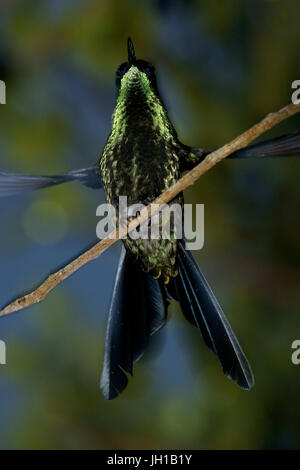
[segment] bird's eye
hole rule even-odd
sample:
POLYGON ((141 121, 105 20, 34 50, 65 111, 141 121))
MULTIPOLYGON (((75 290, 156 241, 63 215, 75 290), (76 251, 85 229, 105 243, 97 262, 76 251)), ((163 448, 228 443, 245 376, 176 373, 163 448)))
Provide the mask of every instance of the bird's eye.
POLYGON ((153 68, 152 64, 148 63, 144 66, 144 70, 147 74, 151 72, 153 68))
POLYGON ((125 64, 120 65, 117 70, 116 72, 116 76, 119 78, 122 78, 125 73, 126 73, 127 69, 127 63, 123 63, 125 64))

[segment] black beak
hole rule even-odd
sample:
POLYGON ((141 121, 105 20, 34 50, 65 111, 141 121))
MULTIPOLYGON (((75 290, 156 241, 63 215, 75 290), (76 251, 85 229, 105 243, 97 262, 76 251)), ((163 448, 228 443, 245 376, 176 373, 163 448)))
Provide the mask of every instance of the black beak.
POLYGON ((132 40, 129 37, 127 42, 128 48, 128 61, 129 65, 133 65, 136 61, 136 57, 134 48, 132 40))

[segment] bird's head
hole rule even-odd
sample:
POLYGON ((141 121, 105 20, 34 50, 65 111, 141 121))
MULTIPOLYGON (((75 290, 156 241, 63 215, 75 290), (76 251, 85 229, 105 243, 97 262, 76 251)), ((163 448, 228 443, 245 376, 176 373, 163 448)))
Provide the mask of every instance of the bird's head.
POLYGON ((142 60, 136 58, 135 52, 132 40, 128 37, 128 61, 121 64, 116 71, 116 85, 119 92, 123 91, 127 92, 141 91, 147 95, 151 90, 156 96, 157 94, 156 79, 154 66, 149 62, 142 60))

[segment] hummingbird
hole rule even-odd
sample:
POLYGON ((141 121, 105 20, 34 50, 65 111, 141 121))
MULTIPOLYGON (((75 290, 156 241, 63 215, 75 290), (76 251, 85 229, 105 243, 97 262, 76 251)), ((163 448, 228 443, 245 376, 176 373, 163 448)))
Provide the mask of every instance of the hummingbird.
MULTIPOLYGON (((254 378, 250 365, 221 307, 191 253, 186 247, 184 238, 175 238, 175 221, 172 219, 170 237, 142 240, 129 238, 122 240, 122 246, 109 309, 102 371, 100 385, 104 398, 110 400, 120 395, 128 385, 128 376, 133 374, 133 365, 144 353, 151 339, 167 322, 169 304, 174 300, 178 302, 185 319, 200 331, 204 343, 217 357, 226 376, 243 389, 250 390, 254 385, 254 378)), ((177 181, 185 171, 189 170, 202 161, 212 150, 188 146, 180 142, 159 91, 154 66, 148 61, 137 59, 131 38, 127 41, 128 59, 117 68, 116 75, 117 95, 111 130, 99 160, 92 166, 56 175, 25 175, 0 172, 0 196, 8 196, 72 181, 76 181, 95 189, 103 187, 109 203, 113 205, 119 219, 119 196, 127 196, 129 204, 142 204, 147 205, 177 181)), ((231 154, 226 159, 300 156, 300 132, 298 131, 248 146, 231 154)), ((179 194, 170 204, 175 203, 183 207, 183 194, 179 194)))

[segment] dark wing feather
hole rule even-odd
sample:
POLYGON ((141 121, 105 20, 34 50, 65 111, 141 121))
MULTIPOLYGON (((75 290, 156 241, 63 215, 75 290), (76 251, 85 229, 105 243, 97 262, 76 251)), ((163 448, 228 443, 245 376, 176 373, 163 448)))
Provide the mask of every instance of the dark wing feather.
MULTIPOLYGON (((258 144, 251 145, 234 152, 227 157, 228 159, 243 158, 255 158, 278 157, 300 156, 300 130, 292 133, 284 135, 257 143, 258 144)), ((180 163, 181 165, 181 171, 190 170, 205 159, 214 150, 202 149, 204 148, 189 147, 182 145, 185 157, 181 159, 180 163)))
POLYGON ((296 156, 300 156, 300 132, 298 131, 292 133, 280 136, 276 138, 271 139, 246 147, 231 154, 226 158, 256 158, 273 157, 296 156))
POLYGON ((52 176, 32 175, 26 175, 11 173, 0 172, 0 197, 10 196, 48 187, 66 182, 77 181, 87 186, 94 188, 99 188, 102 186, 100 177, 97 173, 97 167, 95 164, 94 166, 77 170, 73 170, 66 173, 52 176))

